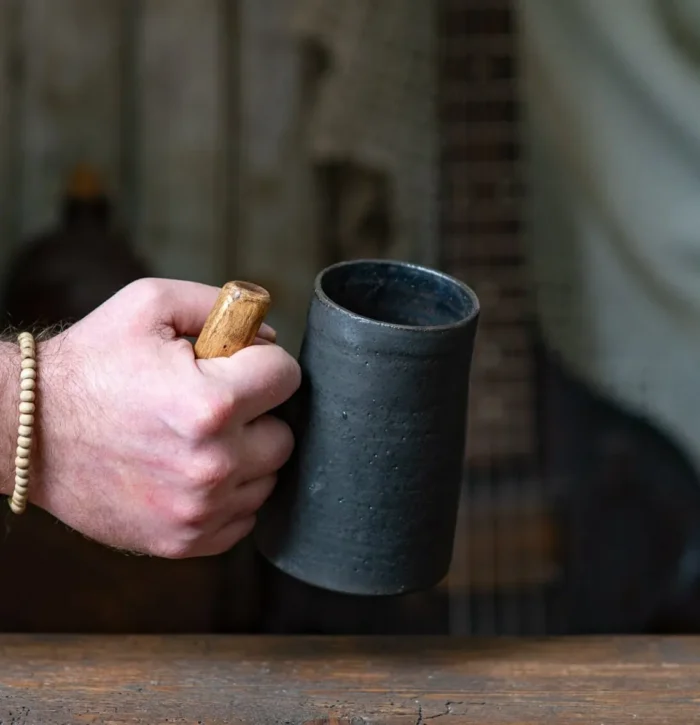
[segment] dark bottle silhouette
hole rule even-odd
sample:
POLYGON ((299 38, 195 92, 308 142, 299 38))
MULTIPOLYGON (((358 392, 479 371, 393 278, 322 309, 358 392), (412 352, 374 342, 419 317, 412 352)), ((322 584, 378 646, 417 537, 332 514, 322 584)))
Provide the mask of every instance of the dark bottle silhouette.
MULTIPOLYGON (((17 568, 15 588, 22 596, 0 598, 0 627, 4 631, 46 632, 168 632, 211 631, 216 625, 218 584, 221 564, 217 558, 173 561, 148 557, 128 556, 97 544, 65 526, 34 505, 21 517, 12 516, 4 500, 0 500, 0 566, 17 568), (71 593, 69 597, 56 596, 63 590, 71 593)), ((81 165, 71 174, 61 201, 61 216, 57 226, 19 245, 6 275, 2 305, 5 321, 17 328, 71 323, 83 318, 121 288, 151 272, 129 245, 126 235, 115 229, 113 205, 96 171, 81 165)))
POLYGON ((88 165, 80 165, 71 173, 62 199, 60 220, 56 227, 20 244, 11 259, 6 276, 2 300, 5 322, 17 327, 39 326, 72 323, 87 315, 120 289, 134 280, 151 275, 149 267, 135 252, 125 234, 115 227, 113 205, 98 174, 88 165))

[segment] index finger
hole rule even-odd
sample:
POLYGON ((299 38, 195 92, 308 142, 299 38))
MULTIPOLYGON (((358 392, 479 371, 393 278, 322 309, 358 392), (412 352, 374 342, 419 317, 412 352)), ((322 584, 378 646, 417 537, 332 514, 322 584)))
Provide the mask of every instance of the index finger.
POLYGON ((301 374, 297 361, 283 349, 274 343, 248 346, 229 357, 197 360, 197 364, 202 374, 215 380, 218 385, 223 385, 231 391, 234 403, 233 416, 244 425, 286 402, 300 386, 301 374))
MULTIPOLYGON (((206 320, 214 307, 221 289, 214 286, 192 281, 162 279, 157 281, 161 295, 160 306, 156 311, 178 336, 197 337, 201 332, 206 320)), ((257 334, 261 339, 274 343, 276 339, 276 331, 266 323, 262 323, 257 334)))
POLYGON ((257 337, 261 338, 261 339, 271 343, 275 343, 277 338, 277 334, 275 330, 269 325, 263 322, 257 334, 257 337))

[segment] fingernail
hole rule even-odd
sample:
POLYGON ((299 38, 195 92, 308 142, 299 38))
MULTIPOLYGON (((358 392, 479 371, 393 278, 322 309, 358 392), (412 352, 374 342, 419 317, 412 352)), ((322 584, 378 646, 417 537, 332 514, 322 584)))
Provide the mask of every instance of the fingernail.
POLYGON ((258 333, 258 337, 273 343, 276 341, 277 335, 276 331, 270 326, 264 323, 260 328, 258 333))

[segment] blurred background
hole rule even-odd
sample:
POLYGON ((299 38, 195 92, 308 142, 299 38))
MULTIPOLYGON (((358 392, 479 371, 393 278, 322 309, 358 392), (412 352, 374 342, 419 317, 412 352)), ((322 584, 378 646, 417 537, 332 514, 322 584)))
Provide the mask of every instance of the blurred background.
POLYGON ((0 546, 0 566, 12 566, 22 596, 0 597, 0 629, 7 631, 546 634, 603 632, 700 631, 700 342, 698 294, 700 222, 700 2, 694 0, 147 0, 0 0, 0 293, 4 323, 71 324, 134 279, 151 274, 221 284, 230 279, 249 279, 270 289, 280 344, 297 353, 314 275, 332 261, 361 257, 402 258, 438 267, 466 281, 481 299, 482 313, 472 380, 463 498, 451 575, 433 591, 390 600, 367 600, 314 590, 270 569, 246 541, 224 556, 178 563, 123 555, 100 548, 35 510, 6 524, 0 546))

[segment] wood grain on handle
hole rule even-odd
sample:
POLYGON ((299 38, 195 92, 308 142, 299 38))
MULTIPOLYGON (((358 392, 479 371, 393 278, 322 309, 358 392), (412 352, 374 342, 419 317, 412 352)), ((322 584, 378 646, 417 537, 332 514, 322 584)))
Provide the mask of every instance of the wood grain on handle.
POLYGON ((194 346, 195 356, 201 358, 227 357, 253 343, 271 303, 271 296, 264 288, 248 282, 230 281, 223 286, 216 301, 194 346))

